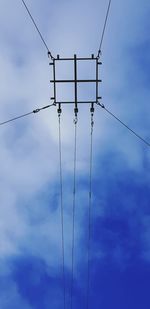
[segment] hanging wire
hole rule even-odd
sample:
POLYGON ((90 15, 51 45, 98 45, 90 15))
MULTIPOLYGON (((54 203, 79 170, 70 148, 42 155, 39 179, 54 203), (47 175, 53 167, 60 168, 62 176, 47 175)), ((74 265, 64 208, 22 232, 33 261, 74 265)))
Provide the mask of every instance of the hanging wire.
POLYGON ((75 236, 75 215, 76 197, 76 164, 77 146, 77 124, 78 120, 77 117, 77 113, 75 116, 74 123, 75 127, 74 136, 74 169, 73 186, 73 205, 72 222, 72 253, 71 276, 71 309, 72 309, 73 305, 73 292, 74 274, 74 254, 75 236))
POLYGON ((109 0, 108 6, 105 19, 102 33, 101 37, 100 44, 97 57, 99 58, 101 54, 102 45, 103 43, 105 32, 107 23, 110 10, 111 2, 113 0, 109 0))
POLYGON ((87 309, 89 309, 89 300, 90 294, 89 296, 90 288, 90 256, 91 238, 91 215, 92 197, 92 170, 93 152, 93 132, 94 122, 93 118, 94 114, 94 107, 93 110, 91 113, 91 125, 90 142, 90 160, 89 177, 89 197, 88 214, 88 253, 87 257, 88 265, 87 282, 87 309))
POLYGON ((21 0, 28 14, 32 21, 32 22, 34 25, 43 43, 47 50, 49 58, 50 57, 53 61, 54 57, 52 55, 52 54, 49 49, 47 44, 42 35, 33 17, 31 13, 24 0, 21 0))
POLYGON ((60 195, 61 213, 61 231, 62 239, 61 237, 62 251, 62 269, 63 287, 63 308, 65 309, 66 307, 66 297, 65 280, 65 258, 64 241, 64 217, 63 200, 63 186, 62 169, 62 158, 61 135, 61 115, 58 111, 59 132, 59 159, 60 177, 60 195))
POLYGON ((18 116, 5 121, 0 123, 0 126, 7 124, 7 123, 15 121, 19 119, 27 116, 31 114, 35 114, 41 111, 42 110, 46 109, 52 106, 56 106, 56 104, 54 103, 49 105, 48 105, 41 108, 38 108, 34 110, 31 112, 18 116))
POLYGON ((134 134, 137 138, 148 146, 150 147, 150 143, 148 142, 142 137, 134 131, 122 121, 111 112, 104 106, 105 105, 100 103, 100 102, 97 102, 97 105, 104 109, 104 110, 119 122, 130 131, 130 133, 134 134))

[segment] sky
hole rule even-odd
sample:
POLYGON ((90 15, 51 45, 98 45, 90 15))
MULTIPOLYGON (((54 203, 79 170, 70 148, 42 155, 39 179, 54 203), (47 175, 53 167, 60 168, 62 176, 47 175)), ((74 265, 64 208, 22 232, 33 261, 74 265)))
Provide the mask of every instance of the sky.
MULTIPOLYGON (((0 127, 0 160, 1 164, 0 175, 0 309, 63 309, 62 251, 61 246, 60 194, 59 179, 58 126, 57 108, 53 106, 49 109, 0 127)), ((149 287, 150 283, 150 173, 150 149, 97 105, 95 107, 94 118, 93 152, 91 231, 90 275, 89 308, 150 309, 149 287)), ((102 48, 100 75, 102 82, 99 90, 103 103, 106 107, 150 143, 149 123, 150 117, 150 92, 149 88, 150 54, 149 20, 150 4, 148 0, 139 1, 131 0, 124 1, 112 0, 111 8, 102 48)), ((50 82, 52 74, 46 50, 33 26, 21 1, 0 0, 0 66, 1 70, 0 97, 0 122, 31 111, 36 108, 50 104, 50 97, 54 95, 50 82)), ((89 57, 93 53, 97 56, 108 1, 100 0, 58 0, 54 1, 42 0, 25 0, 39 27, 49 48, 54 56, 71 57, 75 54, 81 57, 89 57)), ((76 182, 77 196, 75 214, 75 240, 73 300, 73 309, 86 307, 87 271, 88 200, 89 188, 90 111, 90 105, 79 106, 77 144, 77 175, 76 182)), ((74 119, 73 106, 64 105, 62 109, 61 121, 64 222, 66 298, 66 309, 70 309, 71 257, 72 206, 73 200, 73 181, 74 119)), ((59 76, 71 76, 72 68, 65 65, 57 71, 59 76)), ((80 68, 81 76, 89 77, 92 70, 88 65, 80 68)), ((71 96, 71 90, 68 86, 59 93, 67 98, 71 96)), ((81 94, 90 97, 92 88, 81 89, 81 94)))

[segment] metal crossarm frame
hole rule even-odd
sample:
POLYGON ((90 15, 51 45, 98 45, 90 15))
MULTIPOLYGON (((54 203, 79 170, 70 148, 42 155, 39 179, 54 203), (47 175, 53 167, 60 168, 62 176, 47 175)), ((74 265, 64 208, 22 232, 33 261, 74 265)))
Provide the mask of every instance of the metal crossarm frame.
POLYGON ((91 103, 93 104, 98 102, 101 98, 99 95, 99 84, 101 81, 99 78, 99 65, 103 64, 99 61, 99 58, 94 56, 92 53, 91 57, 87 57, 83 58, 75 56, 71 58, 61 58, 58 54, 56 59, 54 57, 50 63, 53 67, 53 79, 49 81, 53 84, 54 90, 54 94, 52 98, 51 96, 51 100, 53 100, 54 104, 58 104, 60 109, 61 104, 74 104, 76 114, 78 111, 78 104, 85 103, 83 104, 91 103), (74 78, 72 79, 57 79, 56 74, 56 70, 57 62, 60 61, 72 61, 74 64, 74 75, 73 73, 74 78), (89 61, 87 62, 93 61, 93 65, 94 65, 96 69, 95 72, 95 79, 79 79, 78 76, 78 61, 89 61), (88 100, 78 100, 78 85, 81 83, 91 83, 96 85, 95 97, 94 100, 86 101, 88 100), (57 99, 57 88, 58 84, 63 84, 65 83, 70 83, 74 84, 74 100, 70 101, 61 101, 57 99))

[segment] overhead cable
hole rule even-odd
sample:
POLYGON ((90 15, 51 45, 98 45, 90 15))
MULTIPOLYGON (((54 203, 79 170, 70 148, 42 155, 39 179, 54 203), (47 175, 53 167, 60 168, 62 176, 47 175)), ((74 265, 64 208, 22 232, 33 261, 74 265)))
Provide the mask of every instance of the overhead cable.
POLYGON ((24 0, 21 0, 28 14, 32 21, 32 22, 34 25, 43 43, 47 50, 48 54, 48 55, 51 59, 55 59, 54 58, 52 55, 51 51, 50 51, 46 42, 37 25, 31 13, 24 0))
POLYGON ((61 142, 61 112, 58 112, 59 130, 59 158, 60 176, 60 195, 61 213, 61 234, 62 252, 62 268, 63 286, 63 308, 65 309, 66 307, 66 299, 65 282, 65 258, 64 241, 64 216, 63 199, 63 186, 62 169, 62 152, 61 147, 62 149, 61 142))
POLYGON ((102 104, 99 102, 97 102, 97 105, 104 109, 104 110, 119 122, 130 131, 130 133, 134 134, 137 138, 148 146, 150 147, 150 143, 148 142, 142 137, 133 130, 121 120, 117 117, 104 106, 104 104, 102 104))
POLYGON ((100 56, 103 42, 106 28, 107 23, 110 10, 111 2, 113 0, 109 0, 109 1, 108 5, 105 19, 103 28, 100 42, 98 53, 97 57, 99 58, 100 56))
POLYGON ((72 309, 73 305, 73 293, 74 275, 74 255, 75 237, 75 215, 76 197, 76 165, 77 147, 77 121, 78 123, 77 115, 75 115, 74 123, 75 127, 74 134, 74 165, 73 170, 74 168, 73 185, 73 205, 72 222, 72 250, 71 273, 71 309, 72 309))
POLYGON ((41 108, 38 108, 28 113, 15 117, 0 123, 0 126, 7 124, 7 123, 15 121, 19 119, 27 116, 31 114, 35 114, 41 111, 42 110, 46 109, 52 106, 55 106, 55 103, 48 105, 41 108))
POLYGON ((91 125, 90 142, 90 158, 89 175, 89 196, 88 213, 88 252, 87 259, 88 265, 87 282, 87 309, 89 309, 89 305, 90 281, 90 261, 91 237, 91 215, 92 197, 92 172, 93 154, 93 132, 94 122, 93 118, 94 114, 94 107, 91 107, 91 125))

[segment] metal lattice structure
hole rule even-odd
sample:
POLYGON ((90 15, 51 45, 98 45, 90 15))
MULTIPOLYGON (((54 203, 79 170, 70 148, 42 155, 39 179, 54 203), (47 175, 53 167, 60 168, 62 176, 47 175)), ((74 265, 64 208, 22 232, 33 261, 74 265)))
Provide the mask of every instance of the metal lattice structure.
POLYGON ((75 55, 71 58, 60 58, 59 54, 57 57, 52 59, 50 63, 51 66, 53 66, 53 78, 50 82, 53 84, 54 88, 54 94, 51 98, 56 105, 58 104, 60 110, 62 104, 74 104, 75 108, 75 113, 79 112, 78 111, 78 104, 84 103, 83 104, 91 103, 93 107, 95 102, 96 104, 101 98, 99 95, 99 84, 101 81, 99 78, 99 65, 103 64, 99 61, 99 58, 94 56, 92 53, 91 57, 84 58, 78 57, 75 55), (73 79, 58 79, 56 69, 57 63, 61 61, 62 62, 72 62, 73 64, 73 79), (73 100, 71 101, 65 101, 58 99, 57 92, 57 88, 59 84, 63 84, 64 83, 70 83, 74 85, 74 89, 73 100), (91 62, 94 68, 95 72, 95 78, 93 79, 79 79, 78 76, 78 63, 85 62, 85 61, 90 62, 91 62), (81 84, 84 83, 95 84, 95 94, 93 100, 79 100, 78 97, 78 90, 79 84, 81 84))

